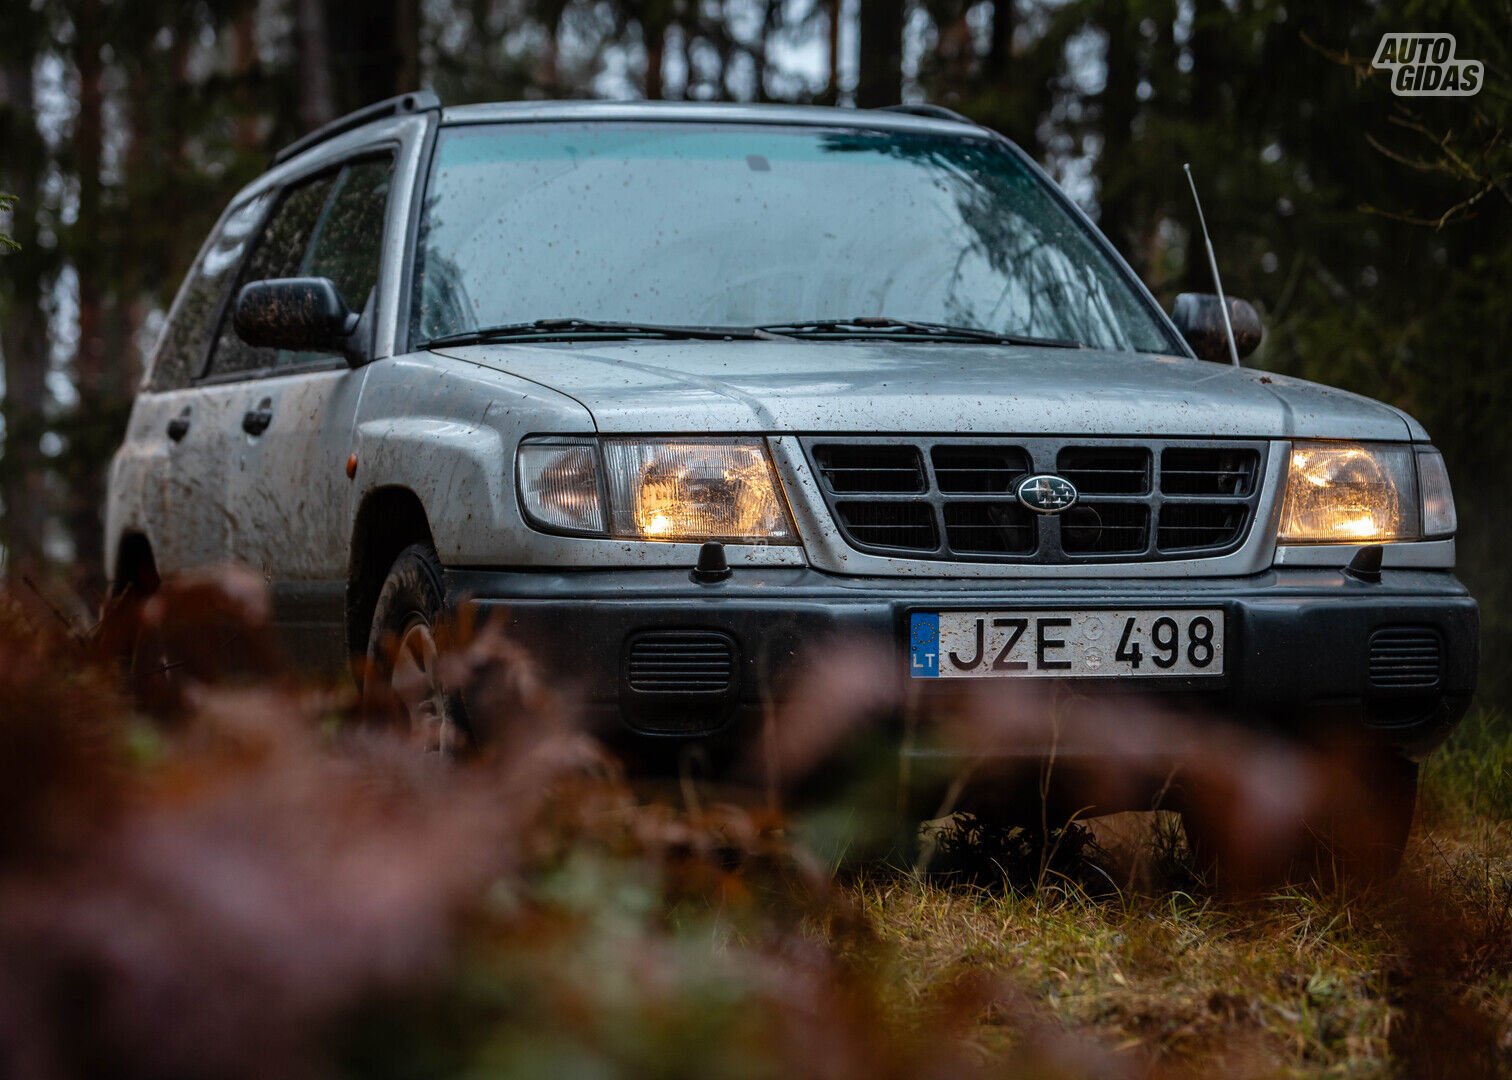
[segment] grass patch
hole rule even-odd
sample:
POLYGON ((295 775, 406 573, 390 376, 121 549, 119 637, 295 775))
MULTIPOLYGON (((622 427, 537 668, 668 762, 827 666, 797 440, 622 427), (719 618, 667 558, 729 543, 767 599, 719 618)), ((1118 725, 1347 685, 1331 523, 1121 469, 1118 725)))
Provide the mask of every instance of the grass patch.
POLYGON ((1502 712, 1478 707, 1468 715, 1443 747, 1428 759, 1422 771, 1422 802, 1424 817, 1428 822, 1512 822, 1512 724, 1502 712))
POLYGON ((958 979, 988 974, 1019 988, 1018 1018, 987 1010, 976 1018, 973 1040, 986 1056, 1014 1044, 1026 1015, 1126 1057, 1131 1068, 1155 1065, 1206 1075, 1377 1076, 1410 1074, 1427 1055, 1465 1067, 1440 1076, 1512 1072, 1512 979, 1508 953, 1512 843, 1504 830, 1476 829, 1420 835, 1413 842, 1399 889, 1353 897, 1292 888, 1242 905, 1227 904, 1197 892, 1152 890, 1094 898, 1061 879, 1032 892, 970 885, 943 886, 902 875, 865 877, 852 886, 858 905, 895 956, 892 986, 902 1002, 918 1005, 958 979), (1445 1030, 1456 1045, 1428 1050, 1418 1040, 1445 1030))

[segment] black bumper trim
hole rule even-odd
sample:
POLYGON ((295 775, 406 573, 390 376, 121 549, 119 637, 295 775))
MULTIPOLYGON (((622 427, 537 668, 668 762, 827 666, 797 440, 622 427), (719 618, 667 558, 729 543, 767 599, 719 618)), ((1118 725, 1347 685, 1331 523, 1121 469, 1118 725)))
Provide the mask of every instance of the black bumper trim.
POLYGON ((761 702, 797 659, 822 642, 850 638, 890 641, 898 650, 898 678, 907 680, 906 635, 911 612, 959 609, 1221 607, 1227 617, 1227 669, 1221 677, 1097 680, 1096 692, 1142 690, 1201 699, 1220 712, 1304 731, 1324 721, 1349 723, 1417 756, 1441 741, 1470 704, 1478 672, 1478 607, 1460 582, 1445 570, 1387 570, 1379 583, 1360 582, 1337 570, 1282 568, 1251 576, 1226 578, 957 580, 834 576, 809 569, 739 568, 724 582, 695 585, 685 570, 448 570, 448 598, 504 615, 509 633, 535 653, 556 681, 579 687, 598 710, 634 727, 636 710, 623 709, 623 648, 637 633, 696 629, 726 634, 735 642, 739 671, 731 695, 681 725, 712 729, 758 715, 761 702), (1376 630, 1406 626, 1433 629, 1443 642, 1441 677, 1433 688, 1383 689, 1370 683, 1370 641, 1376 630))

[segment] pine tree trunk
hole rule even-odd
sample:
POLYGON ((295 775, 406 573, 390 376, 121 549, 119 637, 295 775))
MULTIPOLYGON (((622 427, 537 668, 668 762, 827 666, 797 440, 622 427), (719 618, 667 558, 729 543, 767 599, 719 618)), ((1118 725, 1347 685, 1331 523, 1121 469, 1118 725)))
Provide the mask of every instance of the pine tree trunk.
POLYGON ((313 130, 337 116, 331 69, 331 56, 327 33, 326 6, 323 0, 295 0, 296 44, 300 85, 299 118, 304 131, 313 130))
POLYGON ((1107 34, 1106 77, 1100 103, 1100 126, 1104 145, 1098 159, 1100 227, 1133 264, 1137 272, 1143 272, 1144 248, 1136 243, 1136 202, 1129 179, 1134 125, 1138 110, 1138 58, 1133 51, 1140 40, 1127 0, 1110 0, 1097 12, 1107 34))
POLYGON ((409 0, 326 0, 324 7, 327 52, 334 83, 334 112, 339 115, 414 88, 418 77, 418 56, 415 30, 419 22, 419 9, 409 0))
POLYGON ((664 96, 663 73, 667 26, 663 23, 645 23, 643 29, 646 45, 645 96, 646 100, 661 100, 664 96))
POLYGON ((36 129, 32 74, 24 57, 0 70, 0 143, 8 148, 0 163, 0 188, 21 199, 13 212, 10 233, 22 246, 20 251, 0 255, 0 352, 3 356, 5 389, 3 408, 5 431, 3 455, 0 459, 0 495, 3 499, 6 569, 12 580, 35 573, 43 559, 43 537, 47 515, 43 459, 39 449, 48 347, 46 325, 40 307, 46 255, 37 243, 36 214, 44 170, 43 146, 36 129))
POLYGON ((1006 82, 1012 59, 1013 34, 1015 25, 1011 0, 994 0, 988 48, 982 67, 984 78, 989 85, 1000 85, 1006 82))
POLYGON ((19 197, 10 229, 22 250, 0 256, 0 352, 3 356, 5 391, 3 406, 5 431, 3 455, 0 459, 0 496, 3 500, 6 570, 12 580, 35 574, 43 562, 43 540, 48 513, 45 479, 45 460, 39 451, 48 351, 47 325, 41 310, 42 286, 49 258, 38 243, 36 214, 45 170, 44 148, 36 128, 32 73, 24 58, 0 70, 0 143, 8 148, 0 163, 0 188, 19 197))
POLYGON ((235 144, 239 152, 250 153, 259 147, 261 141, 257 111, 253 91, 254 76, 258 60, 255 37, 256 10, 248 10, 231 25, 232 64, 235 80, 232 91, 235 104, 235 144))
POLYGON ((73 159, 79 187, 78 216, 68 247, 78 276, 78 340, 74 363, 75 386, 78 396, 68 451, 73 471, 68 519, 81 586, 87 601, 98 600, 103 584, 103 509, 107 430, 107 284, 110 261, 105 227, 101 167, 103 128, 103 75, 100 0, 80 0, 76 25, 76 64, 79 75, 79 108, 73 143, 73 159))
POLYGON ((393 92, 397 94, 420 89, 420 35, 422 16, 420 0, 394 0, 396 7, 394 26, 394 38, 396 61, 393 76, 393 92))
MULTIPOLYGON (((1190 89, 1187 111, 1193 126, 1199 132, 1208 131, 1218 116, 1216 95, 1223 80, 1222 33, 1230 14, 1218 0, 1195 0, 1192 31, 1189 46, 1193 62, 1188 82, 1190 89)), ((1193 209, 1190 217, 1184 272, 1184 291, 1211 293, 1215 288, 1206 254, 1206 247, 1193 209)), ((1221 208, 1221 203, 1212 197, 1211 189, 1203 187, 1205 176, 1199 155, 1192 155, 1198 159, 1194 169, 1200 192, 1209 195, 1206 205, 1210 228, 1216 228, 1215 208, 1221 208)))
POLYGON ((832 105, 838 102, 840 89, 840 54, 839 45, 843 0, 829 0, 828 9, 828 78, 826 87, 821 97, 823 103, 832 105))
POLYGON ((902 0, 860 0, 860 68, 855 104, 863 109, 898 103, 900 99, 902 80, 902 38, 905 10, 902 0))

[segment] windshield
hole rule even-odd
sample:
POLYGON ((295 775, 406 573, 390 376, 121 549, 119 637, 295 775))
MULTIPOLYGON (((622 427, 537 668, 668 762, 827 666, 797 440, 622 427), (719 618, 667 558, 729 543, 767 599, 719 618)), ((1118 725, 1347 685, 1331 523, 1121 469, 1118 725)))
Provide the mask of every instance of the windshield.
POLYGON ((990 138, 859 130, 731 125, 593 123, 495 124, 444 128, 439 136, 421 223, 410 333, 417 344, 490 327, 564 318, 646 324, 748 327, 874 317, 942 324, 1117 350, 1170 351, 1173 344, 1135 287, 1045 186, 1009 151, 990 138))

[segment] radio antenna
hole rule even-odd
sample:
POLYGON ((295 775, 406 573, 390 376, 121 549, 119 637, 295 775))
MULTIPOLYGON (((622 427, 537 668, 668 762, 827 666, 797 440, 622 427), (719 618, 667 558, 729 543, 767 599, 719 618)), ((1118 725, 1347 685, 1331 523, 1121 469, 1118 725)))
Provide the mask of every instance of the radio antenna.
POLYGON ((1217 262, 1190 165, 1185 162, 1183 167, 1190 185, 1205 245, 1215 290, 1217 294, 1229 348, 1232 364, 1237 367, 1241 366, 1228 305, 1223 291, 1217 262))

